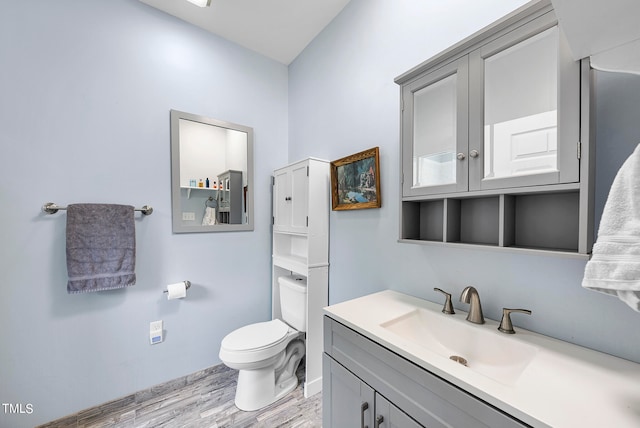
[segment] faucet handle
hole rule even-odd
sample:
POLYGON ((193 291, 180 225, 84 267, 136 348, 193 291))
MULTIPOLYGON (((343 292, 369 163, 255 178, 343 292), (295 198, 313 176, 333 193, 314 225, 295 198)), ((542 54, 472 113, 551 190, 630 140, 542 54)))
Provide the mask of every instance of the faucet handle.
POLYGON ((530 315, 532 313, 530 310, 522 309, 515 309, 503 308, 503 314, 501 322, 498 328, 498 330, 504 333, 509 334, 515 334, 515 330, 513 329, 513 325, 510 318, 510 314, 513 312, 522 313, 530 315))
POLYGON ((451 298, 451 294, 446 292, 443 290, 439 288, 434 288, 434 291, 440 292, 446 296, 446 299, 443 307, 442 312, 446 314, 455 314, 454 308, 453 307, 451 298))

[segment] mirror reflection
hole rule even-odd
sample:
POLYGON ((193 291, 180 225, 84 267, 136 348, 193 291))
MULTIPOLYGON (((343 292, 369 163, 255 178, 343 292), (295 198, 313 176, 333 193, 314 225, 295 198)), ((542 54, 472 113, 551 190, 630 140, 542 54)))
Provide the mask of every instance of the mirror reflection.
POLYGON ((558 57, 559 33, 558 28, 554 27, 494 55, 485 60, 484 141, 484 179, 493 179, 515 176, 558 172, 557 150, 558 98, 558 57))
POLYGON ((456 182, 457 118, 457 75, 453 74, 429 85, 414 93, 414 150, 413 187, 418 187, 448 184, 456 182))
POLYGON ((175 110, 171 110, 172 206, 173 233, 253 230, 252 194, 253 160, 253 128, 175 110))

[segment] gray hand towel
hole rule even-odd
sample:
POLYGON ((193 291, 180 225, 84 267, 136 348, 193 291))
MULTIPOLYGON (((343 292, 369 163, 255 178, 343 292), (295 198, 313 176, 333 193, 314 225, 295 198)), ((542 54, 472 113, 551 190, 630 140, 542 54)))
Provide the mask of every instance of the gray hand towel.
POLYGON ((68 277, 67 290, 69 294, 81 293, 121 288, 135 284, 135 236, 134 207, 125 205, 95 204, 70 204, 67 209, 66 248, 68 277))

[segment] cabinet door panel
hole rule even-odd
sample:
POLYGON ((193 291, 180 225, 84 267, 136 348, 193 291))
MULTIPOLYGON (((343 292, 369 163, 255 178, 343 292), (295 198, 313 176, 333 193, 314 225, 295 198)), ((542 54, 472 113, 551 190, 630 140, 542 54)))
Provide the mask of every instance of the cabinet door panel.
POLYGON ((291 202, 291 230, 295 232, 305 232, 307 227, 308 203, 308 174, 307 163, 294 166, 291 171, 291 202))
POLYGON ((274 220, 274 230, 283 232, 302 233, 306 233, 307 229, 308 203, 308 185, 309 181, 307 163, 302 162, 280 170, 275 172, 274 181, 273 200, 274 220))
POLYGON ((423 426, 411 418, 381 395, 376 392, 375 401, 375 408, 376 428, 422 428, 423 426))
POLYGON ((420 78, 403 88, 403 100, 404 108, 402 123, 403 196, 411 196, 463 191, 467 190, 467 164, 466 160, 468 143, 468 60, 464 58, 453 62, 420 78))
POLYGON ((323 353, 323 426, 327 428, 358 427, 364 426, 373 427, 375 404, 374 390, 327 355, 323 353))
POLYGON ((291 182, 288 170, 280 170, 275 172, 273 194, 274 225, 274 229, 279 230, 285 230, 290 223, 291 219, 291 211, 289 197, 291 193, 291 182))
POLYGON ((580 72, 578 62, 574 61, 564 45, 562 33, 555 24, 555 17, 550 13, 529 22, 516 30, 485 45, 470 54, 470 149, 474 154, 469 163, 470 190, 481 190, 575 182, 579 180, 579 160, 577 156, 577 145, 579 137, 579 90, 580 72))

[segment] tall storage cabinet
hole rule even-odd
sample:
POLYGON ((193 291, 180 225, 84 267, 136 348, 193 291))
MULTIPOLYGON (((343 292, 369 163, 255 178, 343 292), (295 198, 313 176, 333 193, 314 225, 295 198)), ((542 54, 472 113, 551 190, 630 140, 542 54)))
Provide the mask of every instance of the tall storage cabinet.
POLYGON ((273 218, 272 279, 273 295, 272 306, 273 318, 281 318, 280 296, 278 282, 278 277, 296 274, 305 276, 307 280, 306 361, 306 372, 304 388, 305 398, 322 391, 323 316, 322 308, 328 305, 329 234, 330 184, 330 165, 327 161, 309 158, 274 171, 273 184, 273 218))

